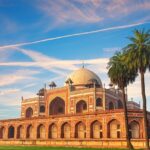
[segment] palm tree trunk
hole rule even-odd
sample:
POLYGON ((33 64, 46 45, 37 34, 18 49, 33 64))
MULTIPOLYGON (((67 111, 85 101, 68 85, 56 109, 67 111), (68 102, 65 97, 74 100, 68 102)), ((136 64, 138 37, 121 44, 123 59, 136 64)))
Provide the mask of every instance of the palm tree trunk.
POLYGON ((128 119, 127 105, 125 93, 125 89, 123 88, 122 87, 123 99, 124 110, 125 118, 125 122, 126 136, 127 142, 127 146, 129 149, 133 149, 133 147, 130 140, 129 133, 128 119))
POLYGON ((148 126, 147 111, 146 98, 145 89, 145 85, 144 72, 141 71, 141 89, 143 101, 143 108, 144 122, 145 134, 146 146, 147 150, 150 150, 149 144, 148 131, 148 126))

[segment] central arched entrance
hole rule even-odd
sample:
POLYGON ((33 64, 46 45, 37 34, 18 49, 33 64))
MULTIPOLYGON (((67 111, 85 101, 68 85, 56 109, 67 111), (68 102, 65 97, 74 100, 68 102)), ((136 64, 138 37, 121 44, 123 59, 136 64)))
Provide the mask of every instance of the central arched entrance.
POLYGON ((59 97, 55 97, 57 98, 53 99, 49 105, 49 115, 54 115, 65 114, 65 104, 64 100, 59 97))

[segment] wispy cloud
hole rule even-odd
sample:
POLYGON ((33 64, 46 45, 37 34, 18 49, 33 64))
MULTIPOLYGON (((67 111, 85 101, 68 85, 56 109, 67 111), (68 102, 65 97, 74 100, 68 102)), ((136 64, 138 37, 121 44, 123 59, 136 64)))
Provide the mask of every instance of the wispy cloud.
POLYGON ((96 30, 85 32, 78 33, 65 35, 51 38, 48 38, 44 39, 31 42, 27 42, 15 44, 10 45, 0 46, 0 50, 8 48, 14 48, 22 46, 35 44, 40 43, 46 42, 49 41, 57 40, 67 38, 80 36, 92 34, 102 32, 116 30, 120 29, 124 29, 137 26, 145 24, 149 24, 150 22, 142 22, 138 23, 130 24, 128 25, 116 26, 108 28, 107 28, 96 30))
POLYGON ((31 80, 35 79, 32 77, 31 76, 31 75, 39 73, 38 71, 34 71, 26 69, 27 70, 23 69, 25 70, 19 70, 9 74, 8 73, 3 75, 0 75, 1 83, 0 81, 0 86, 4 86, 14 84, 20 82, 24 80, 28 80, 26 79, 31 80))
POLYGON ((150 1, 148 0, 136 1, 138 0, 110 0, 112 1, 106 0, 61 0, 49 1, 43 0, 42 2, 38 1, 35 6, 43 13, 44 17, 43 21, 46 20, 48 27, 47 25, 47 30, 49 30, 55 27, 66 25, 76 24, 81 23, 79 24, 95 23, 99 23, 107 21, 111 19, 114 21, 132 14, 141 12, 142 11, 149 11, 150 7, 150 1))
POLYGON ((10 94, 15 93, 20 91, 20 89, 6 89, 4 90, 0 90, 0 96, 10 94))
POLYGON ((43 13, 46 18, 50 18, 53 19, 53 22, 50 27, 51 28, 55 26, 62 25, 66 23, 68 24, 77 23, 95 23, 100 21, 103 20, 103 17, 102 17, 97 14, 95 9, 96 9, 95 5, 88 5, 85 3, 81 1, 77 1, 61 0, 51 1, 47 1, 43 0, 45 1, 39 1, 36 6, 37 6, 38 9, 43 12, 43 13))
MULTIPOLYGON (((1 61, 0 66, 14 66, 31 67, 40 67, 44 69, 48 70, 62 76, 66 76, 68 71, 70 71, 78 69, 78 65, 81 65, 82 63, 82 61, 80 60, 63 60, 50 57, 43 54, 39 52, 31 50, 26 49, 16 48, 17 50, 18 51, 26 55, 32 59, 34 61, 32 62, 2 62, 1 61)), ((84 62, 88 65, 101 65, 101 71, 104 70, 104 66, 106 69, 106 65, 103 64, 108 62, 108 59, 106 58, 94 58, 96 59, 92 59, 84 60, 84 62)))
POLYGON ((126 15, 128 15, 134 12, 145 11, 150 9, 150 1, 148 0, 139 1, 135 0, 129 1, 131 0, 124 0, 126 1, 119 0, 115 1, 117 0, 111 0, 113 1, 109 1, 109 2, 106 7, 105 6, 107 16, 111 17, 122 16, 122 17, 126 15))

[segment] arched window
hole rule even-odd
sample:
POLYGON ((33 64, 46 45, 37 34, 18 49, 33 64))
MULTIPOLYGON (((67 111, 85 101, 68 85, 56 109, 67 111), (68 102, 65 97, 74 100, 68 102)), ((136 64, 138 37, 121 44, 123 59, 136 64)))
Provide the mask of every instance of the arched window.
POLYGON ((82 122, 80 122, 76 124, 75 129, 75 138, 78 138, 82 139, 86 138, 86 127, 84 123, 82 122))
POLYGON ((45 130, 45 126, 41 124, 40 124, 37 129, 37 138, 39 138, 44 139, 45 137, 46 131, 45 130))
POLYGON ((118 109, 123 109, 123 105, 121 101, 122 100, 118 100, 118 109))
POLYGON ((14 134, 15 130, 14 132, 14 127, 12 126, 11 125, 8 129, 8 138, 14 138, 14 134))
POLYGON ((4 126, 0 127, 0 139, 3 139, 4 137, 5 128, 3 127, 4 126))
POLYGON ((44 113, 45 111, 45 106, 41 105, 43 106, 40 106, 40 113, 44 113))
POLYGON ((31 118, 33 115, 33 109, 30 107, 26 109, 26 118, 31 118))
POLYGON ((71 128, 69 123, 64 123, 61 128, 61 138, 70 138, 71 136, 71 128))
POLYGON ((129 126, 130 130, 129 128, 130 133, 130 137, 134 139, 140 138, 140 130, 139 123, 135 121, 132 121, 129 126))
POLYGON ((116 120, 112 120, 108 125, 108 137, 111 138, 120 138, 121 136, 121 130, 119 121, 116 120))
POLYGON ((64 100, 58 97, 57 97, 53 100, 52 100, 49 106, 49 115, 56 115, 61 114, 65 114, 65 104, 64 100))
POLYGON ((109 102, 109 110, 113 110, 114 109, 114 105, 113 102, 109 102))
POLYGON ((21 124, 17 129, 17 139, 22 139, 24 134, 23 131, 23 126, 21 124))
POLYGON ((56 139, 58 136, 58 130, 56 124, 54 124, 54 123, 50 125, 49 128, 49 138, 56 139))
POLYGON ((102 107, 103 106, 102 101, 102 99, 101 98, 97 98, 96 101, 96 107, 102 107))
POLYGON ((81 113, 87 110, 87 105, 85 101, 83 100, 79 100, 81 101, 77 102, 76 107, 76 111, 77 113, 81 113))
POLYGON ((97 138, 95 139, 102 138, 103 137, 102 130, 102 124, 98 121, 94 121, 91 125, 91 138, 97 138))
POLYGON ((26 136, 28 139, 32 139, 33 137, 33 126, 31 125, 30 124, 27 128, 26 136))

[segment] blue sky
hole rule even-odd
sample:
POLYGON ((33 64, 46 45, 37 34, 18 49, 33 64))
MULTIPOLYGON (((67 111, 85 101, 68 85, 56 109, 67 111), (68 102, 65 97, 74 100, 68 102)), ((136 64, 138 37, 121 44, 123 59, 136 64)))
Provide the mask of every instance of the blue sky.
MULTIPOLYGON (((68 0, 34 0, 30 1, 24 0, 0 0, 0 69, 0 119, 19 117, 20 111, 21 95, 25 98, 36 96, 37 91, 45 85, 54 80, 58 86, 63 86, 66 76, 72 71, 81 67, 84 59, 85 67, 92 70, 99 75, 103 83, 107 86, 109 82, 106 68, 108 60, 117 50, 119 50, 129 43, 128 37, 133 35, 133 29, 150 29, 150 0, 68 0)), ((137 78, 136 82, 128 87, 128 94, 129 99, 133 98, 137 102, 141 101, 140 84, 139 78, 137 78)), ((150 79, 150 74, 146 72, 146 92, 148 101, 150 100, 150 79)), ((148 108, 150 111, 150 103, 148 102, 148 108)))

